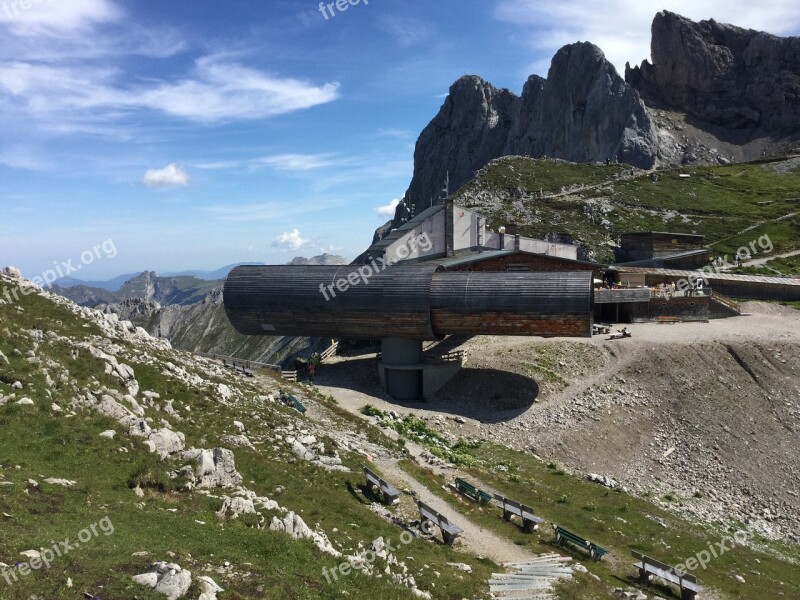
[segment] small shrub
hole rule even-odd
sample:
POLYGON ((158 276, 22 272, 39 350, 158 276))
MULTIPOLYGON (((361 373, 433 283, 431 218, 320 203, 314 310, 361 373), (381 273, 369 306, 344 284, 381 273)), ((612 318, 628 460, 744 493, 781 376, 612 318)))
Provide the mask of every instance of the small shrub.
POLYGON ((373 406, 368 404, 360 409, 360 413, 366 416, 382 418, 386 416, 385 412, 380 410, 373 406))

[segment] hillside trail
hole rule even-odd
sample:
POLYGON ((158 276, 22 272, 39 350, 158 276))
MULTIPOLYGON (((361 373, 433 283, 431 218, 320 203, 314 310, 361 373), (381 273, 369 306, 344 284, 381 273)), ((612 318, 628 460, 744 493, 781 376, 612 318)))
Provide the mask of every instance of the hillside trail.
MULTIPOLYGON (((471 554, 489 559, 500 565, 511 562, 518 562, 531 560, 537 556, 524 548, 471 521, 468 517, 452 508, 450 504, 435 494, 425 485, 400 467, 396 459, 377 459, 374 464, 396 485, 417 492, 417 498, 444 516, 450 521, 464 530, 462 535, 460 548, 471 554)), ((422 448, 412 449, 412 455, 421 454, 422 448)))
MULTIPOLYGON (((507 563, 531 560, 537 555, 488 529, 482 527, 454 508, 425 485, 402 468, 396 458, 374 456, 372 462, 394 485, 401 489, 409 489, 416 493, 416 497, 463 529, 460 548, 471 554, 489 559, 499 565, 507 563)), ((365 403, 380 404, 380 400, 362 393, 341 388, 324 386, 319 383, 315 384, 321 392, 333 396, 339 406, 358 418, 368 421, 370 420, 358 411, 365 403)), ((434 473, 445 474, 449 478, 454 476, 452 469, 448 469, 427 465, 423 457, 426 451, 423 447, 410 441, 406 441, 406 445, 414 461, 421 466, 433 469, 434 473)), ((397 439, 397 433, 388 429, 385 434, 392 439, 397 439)), ((488 487, 481 484, 482 489, 488 487)))
POLYGON ((750 266, 756 266, 765 264, 773 260, 778 259, 792 257, 800 254, 800 250, 796 250, 776 255, 768 255, 767 257, 743 262, 741 265, 745 267, 750 266))
MULTIPOLYGON (((548 407, 558 407, 571 402, 585 391, 605 382, 613 380, 615 375, 637 360, 637 346, 641 345, 629 339, 613 341, 602 344, 603 351, 609 353, 612 363, 607 367, 592 370, 589 376, 581 378, 573 377, 567 387, 556 393, 546 400, 548 407)), ((632 327, 627 324, 628 329, 632 327)))

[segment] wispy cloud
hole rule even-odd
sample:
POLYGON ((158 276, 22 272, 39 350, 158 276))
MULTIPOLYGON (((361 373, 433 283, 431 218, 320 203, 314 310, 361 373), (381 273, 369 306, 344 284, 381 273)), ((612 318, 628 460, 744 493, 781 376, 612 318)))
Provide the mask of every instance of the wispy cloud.
MULTIPOLYGON (((650 25, 657 11, 666 9, 696 20, 713 18, 718 21, 779 34, 790 33, 800 28, 800 12, 796 0, 774 0, 767 11, 757 3, 747 0, 578 0, 568 2, 542 2, 538 0, 502 0, 495 9, 495 16, 500 20, 530 28, 529 46, 553 54, 562 46, 579 41, 589 41, 599 46, 619 71, 624 71, 625 62, 635 64, 650 56, 650 25)), ((530 66, 539 74, 546 75, 545 68, 550 62, 538 62, 530 66)))
POLYGON ((189 184, 189 175, 175 163, 171 163, 162 169, 148 169, 145 173, 142 180, 143 184, 149 187, 170 187, 185 186, 189 184))
POLYGON ((67 32, 78 32, 99 23, 118 21, 124 13, 108 0, 70 0, 66 2, 62 0, 6 0, 2 2, 0 13, 0 24, 18 35, 43 36, 57 36, 67 32))
POLYGON ((301 202, 277 200, 270 200, 262 202, 235 202, 198 207, 199 211, 212 215, 214 220, 219 222, 240 223, 274 222, 278 220, 296 219, 299 215, 320 212, 327 212, 334 208, 347 205, 347 200, 338 199, 334 197, 318 197, 314 198, 308 198, 301 202))
POLYGON ((283 154, 274 156, 265 157, 257 160, 256 163, 283 171, 306 171, 345 164, 346 161, 337 160, 335 155, 329 154, 283 154))
POLYGON ((302 172, 333 167, 341 167, 353 164, 354 160, 342 158, 333 153, 316 154, 285 153, 281 154, 242 159, 199 162, 193 165, 197 168, 207 170, 241 170, 249 172, 253 172, 268 168, 285 172, 302 172))
POLYGON ((140 99, 130 99, 136 105, 157 110, 187 119, 209 123, 221 121, 258 119, 280 115, 330 102, 338 97, 338 83, 328 83, 318 86, 304 81, 272 75, 235 63, 228 63, 211 56, 198 59, 193 76, 177 81, 161 83, 153 88, 140 90, 140 99))
POLYGON ((400 17, 393 15, 385 15, 380 18, 378 22, 380 29, 394 38, 398 45, 405 48, 419 45, 425 43, 433 37, 434 31, 430 25, 424 22, 412 18, 400 17))
POLYGON ((273 241, 272 246, 276 248, 280 248, 286 250, 297 250, 308 243, 310 241, 301 237, 299 229, 295 228, 292 231, 283 233, 273 241))
POLYGON ((83 66, 63 67, 16 61, 0 63, 0 99, 13 111, 38 119, 107 122, 136 110, 152 110, 192 121, 211 124, 221 122, 267 118, 330 102, 338 98, 338 84, 330 83, 319 86, 291 78, 283 78, 258 71, 239 64, 221 62, 210 56, 198 60, 192 73, 183 79, 133 86, 121 86, 116 83, 121 74, 118 70, 83 66))
POLYGON ((390 218, 394 216, 396 209, 399 204, 400 200, 398 199, 393 199, 388 204, 375 208, 375 212, 379 217, 390 218))
POLYGON ((16 147, 7 148, 0 151, 0 164, 13 168, 34 171, 43 171, 52 167, 52 163, 43 158, 42 152, 25 146, 14 146, 16 147))

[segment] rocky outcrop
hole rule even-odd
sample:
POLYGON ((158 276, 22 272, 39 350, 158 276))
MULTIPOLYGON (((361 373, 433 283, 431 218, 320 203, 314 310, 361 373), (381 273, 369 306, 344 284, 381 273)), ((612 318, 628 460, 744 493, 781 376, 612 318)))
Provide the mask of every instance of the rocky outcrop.
POLYGON ((662 11, 656 15, 652 27, 651 62, 645 61, 636 68, 626 67, 626 81, 638 90, 648 103, 678 109, 714 125, 737 129, 760 129, 785 135, 800 131, 800 38, 780 38, 766 33, 744 29, 710 20, 697 23, 673 13, 662 11))
POLYGON ((168 600, 176 600, 184 596, 188 591, 192 583, 192 577, 190 572, 173 563, 167 563, 162 561, 152 565, 148 572, 133 577, 133 581, 138 584, 155 590, 157 592, 166 596, 168 600))
POLYGON ((350 263, 350 260, 341 256, 324 253, 321 255, 315 256, 311 258, 299 257, 294 257, 287 265, 346 265, 350 263))
POLYGON ((229 450, 224 448, 204 449, 193 448, 182 453, 181 457, 195 462, 194 472, 195 484, 199 489, 218 488, 234 488, 242 482, 242 478, 235 468, 235 461, 233 453, 229 450))
POLYGON ((529 154, 536 157, 544 155, 576 162, 594 162, 616 157, 622 162, 641 167, 650 167, 655 163, 657 156, 656 136, 652 122, 636 91, 625 83, 599 48, 589 43, 578 43, 562 48, 554 57, 547 80, 536 77, 530 78, 525 87, 516 121, 519 128, 511 138, 503 151, 507 155, 529 154))
POLYGON ((451 192, 459 188, 492 159, 510 155, 558 158, 574 162, 593 162, 611 159, 646 169, 658 164, 721 164, 752 160, 765 154, 785 152, 800 136, 800 38, 784 38, 709 21, 697 23, 665 11, 658 14, 653 23, 652 60, 634 68, 627 66, 624 80, 592 43, 578 43, 563 47, 553 59, 547 78, 530 76, 520 97, 505 89, 497 89, 476 75, 457 80, 440 110, 420 136, 414 154, 414 174, 404 202, 398 206, 394 219, 376 231, 373 242, 382 238, 409 217, 413 206, 418 213, 440 197, 443 185, 449 174, 451 192))
POLYGON ((240 359, 272 364, 286 362, 296 355, 310 356, 319 341, 306 338, 296 338, 269 336, 256 338, 239 334, 231 325, 225 314, 223 303, 222 287, 212 289, 200 302, 188 305, 173 304, 161 307, 157 302, 139 299, 131 299, 118 303, 97 307, 101 312, 116 315, 121 319, 132 321, 156 337, 168 339, 174 347, 192 352, 236 357, 240 359))
MULTIPOLYGON (((497 89, 477 76, 463 77, 455 83, 439 112, 422 133, 416 145, 414 177, 405 198, 410 204, 425 207, 439 197, 442 186, 449 174, 451 191, 458 188, 491 160, 506 155, 548 156, 578 162, 602 161, 612 158, 643 168, 653 167, 658 155, 657 132, 637 92, 626 84, 599 48, 588 42, 563 47, 554 58, 547 79, 532 75, 526 83, 520 97, 505 89, 497 89)), ((397 217, 408 208, 402 205, 398 209, 397 217)))
POLYGON ((438 199, 443 185, 449 174, 452 188, 456 188, 469 179, 475 171, 492 159, 503 154, 518 111, 519 98, 506 89, 497 89, 479 77, 469 76, 460 79, 454 83, 440 111, 423 131, 417 142, 414 157, 414 176, 406 197, 412 204, 426 209, 432 200, 438 199))

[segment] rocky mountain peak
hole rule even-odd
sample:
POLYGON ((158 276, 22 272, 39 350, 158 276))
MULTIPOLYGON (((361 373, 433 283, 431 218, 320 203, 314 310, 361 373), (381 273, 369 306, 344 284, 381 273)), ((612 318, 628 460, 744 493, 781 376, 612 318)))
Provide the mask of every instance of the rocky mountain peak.
POLYGON ((680 110, 714 125, 736 129, 757 129, 784 134, 800 131, 800 38, 782 38, 765 33, 708 20, 696 23, 682 16, 663 10, 655 16, 652 26, 651 59, 634 68, 626 67, 626 81, 638 90, 649 103, 680 110))
MULTIPOLYGON (((656 135, 653 125, 637 92, 627 85, 597 46, 584 42, 565 46, 554 56, 547 79, 533 75, 525 83, 521 97, 506 89, 499 89, 477 76, 464 76, 454 83, 439 112, 421 134, 415 149, 415 173, 406 197, 411 205, 426 208, 439 197, 443 183, 449 174, 451 191, 458 188, 491 160, 506 155, 548 156, 573 161, 602 161, 613 157, 644 168, 654 166, 657 156, 656 135)), ((396 216, 397 223, 400 217, 401 205, 396 216)))
POLYGON ((710 20, 697 23, 667 10, 657 13, 652 25, 652 59, 634 68, 627 64, 624 79, 606 58, 602 50, 588 41, 563 46, 554 56, 546 79, 532 74, 519 97, 507 89, 498 89, 477 75, 461 77, 452 86, 440 110, 419 137, 414 154, 414 174, 403 204, 399 205, 394 219, 376 231, 376 240, 398 226, 411 205, 424 210, 440 197, 443 184, 449 173, 451 191, 458 189, 493 159, 511 155, 558 158, 574 162, 594 162, 612 159, 645 169, 660 164, 720 164, 751 160, 770 152, 785 152, 800 136, 800 38, 783 38, 710 20))

